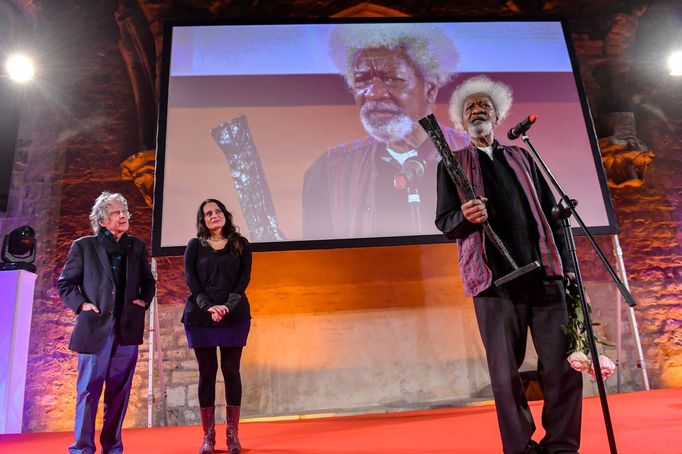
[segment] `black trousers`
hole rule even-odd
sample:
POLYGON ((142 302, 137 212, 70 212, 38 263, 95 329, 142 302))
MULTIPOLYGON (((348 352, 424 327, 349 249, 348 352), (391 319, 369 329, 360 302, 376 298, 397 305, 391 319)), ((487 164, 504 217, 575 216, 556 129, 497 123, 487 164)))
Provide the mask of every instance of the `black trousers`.
POLYGON ((502 441, 505 454, 523 453, 536 428, 524 392, 519 372, 525 356, 528 327, 538 354, 538 373, 544 396, 542 424, 547 433, 540 443, 548 454, 563 453, 576 453, 579 448, 582 406, 582 375, 572 369, 567 361, 568 340, 561 327, 568 322, 563 281, 559 280, 544 280, 538 277, 531 277, 527 279, 519 279, 499 288, 489 288, 474 298, 475 310, 485 350, 502 441))
POLYGON ((240 372, 240 361, 243 347, 200 347, 202 348, 194 348, 195 355, 197 359, 199 371, 198 398, 201 408, 215 407, 215 394, 218 363, 216 350, 219 348, 221 357, 221 368, 224 380, 226 400, 227 405, 232 406, 241 406, 242 386, 240 372))

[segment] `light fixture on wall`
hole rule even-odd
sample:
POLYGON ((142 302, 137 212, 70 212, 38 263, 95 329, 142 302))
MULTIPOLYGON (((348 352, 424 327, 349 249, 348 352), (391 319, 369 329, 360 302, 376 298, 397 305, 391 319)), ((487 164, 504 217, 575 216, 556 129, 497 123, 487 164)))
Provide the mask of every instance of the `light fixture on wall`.
POLYGON ((35 259, 35 245, 36 247, 35 230, 31 227, 26 225, 15 229, 4 237, 0 256, 2 260, 0 264, 0 270, 15 270, 20 269, 35 272, 36 268, 33 263, 35 259))
POLYGON ((671 70, 670 75, 678 76, 682 76, 682 50, 676 51, 671 54, 668 60, 668 64, 671 70))

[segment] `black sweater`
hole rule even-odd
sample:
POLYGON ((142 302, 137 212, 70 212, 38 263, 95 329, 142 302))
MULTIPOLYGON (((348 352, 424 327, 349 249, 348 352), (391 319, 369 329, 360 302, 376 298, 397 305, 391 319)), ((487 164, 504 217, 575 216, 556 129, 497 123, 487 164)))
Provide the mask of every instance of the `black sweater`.
POLYGON ((229 250, 228 244, 222 250, 215 250, 208 245, 202 245, 198 238, 193 238, 188 244, 184 254, 185 280, 191 292, 186 301, 182 322, 188 326, 230 326, 251 318, 249 302, 245 292, 250 280, 252 257, 248 242, 239 256, 233 255, 229 250), (230 312, 219 322, 214 322, 207 310, 213 305, 226 305, 230 312))

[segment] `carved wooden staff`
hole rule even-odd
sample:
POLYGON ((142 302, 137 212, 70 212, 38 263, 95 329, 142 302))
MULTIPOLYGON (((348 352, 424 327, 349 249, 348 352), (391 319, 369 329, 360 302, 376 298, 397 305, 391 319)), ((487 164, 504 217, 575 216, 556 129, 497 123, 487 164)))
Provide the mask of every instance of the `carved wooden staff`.
POLYGON ((252 241, 273 241, 286 239, 280 229, 264 171, 245 116, 240 116, 211 130, 211 135, 223 152, 228 162, 236 192, 250 233, 252 241))
MULTIPOLYGON (((461 165, 454 157, 447 143, 440 127, 434 115, 431 114, 419 120, 420 125, 426 131, 442 158, 444 164, 453 181, 465 196, 466 201, 479 198, 476 194, 461 165)), ((531 271, 540 268, 540 262, 534 261, 522 267, 518 266, 499 237, 492 229, 487 219, 482 225, 484 233, 513 269, 512 272, 499 278, 494 281, 495 286, 499 286, 531 271)))

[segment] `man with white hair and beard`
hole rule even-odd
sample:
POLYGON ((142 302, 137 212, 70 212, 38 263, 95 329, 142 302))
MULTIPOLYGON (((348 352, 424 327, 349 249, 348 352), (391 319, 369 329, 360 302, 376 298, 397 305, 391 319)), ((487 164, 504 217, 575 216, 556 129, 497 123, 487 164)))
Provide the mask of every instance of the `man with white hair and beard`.
MULTIPOLYGON (((360 120, 370 136, 331 148, 312 164, 305 174, 303 193, 303 236, 307 239, 389 236, 420 233, 437 233, 430 220, 435 210, 434 190, 436 166, 440 156, 417 121, 432 112, 439 89, 451 78, 458 60, 458 53, 451 40, 440 28, 425 24, 375 24, 371 25, 339 25, 332 32, 330 39, 331 57, 345 78, 360 111, 360 120), (410 182, 410 189, 394 183, 394 179, 408 159, 416 160, 425 166, 424 175, 410 182), (410 194, 413 202, 418 201, 421 208, 421 225, 413 225, 410 194)), ((445 135, 451 146, 457 148, 468 143, 463 134, 447 128, 445 135)))
POLYGON ((453 93, 450 104, 450 114, 456 128, 465 130, 471 139, 470 146, 453 152, 473 186, 478 197, 468 201, 455 185, 442 163, 438 166, 436 226, 449 238, 457 240, 460 266, 466 294, 473 297, 475 311, 486 354, 503 446, 505 454, 538 453, 577 453, 580 441, 582 378, 567 362, 569 340, 562 328, 568 323, 563 278, 574 279, 571 259, 561 224, 550 215, 556 202, 550 189, 527 151, 519 147, 500 144, 494 137, 494 129, 503 120, 512 104, 512 89, 483 75, 464 81, 453 93), (546 434, 539 444, 532 440, 535 427, 518 370, 524 359, 529 327, 538 355, 538 371, 544 398, 542 421, 546 434), (511 267, 492 244, 484 239, 482 224, 487 221, 502 240, 517 263, 524 265, 536 260, 542 264, 542 268, 497 287, 493 284, 494 280, 512 271, 511 267))

